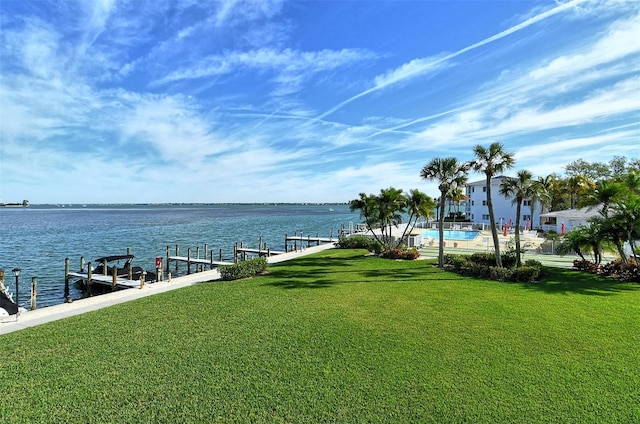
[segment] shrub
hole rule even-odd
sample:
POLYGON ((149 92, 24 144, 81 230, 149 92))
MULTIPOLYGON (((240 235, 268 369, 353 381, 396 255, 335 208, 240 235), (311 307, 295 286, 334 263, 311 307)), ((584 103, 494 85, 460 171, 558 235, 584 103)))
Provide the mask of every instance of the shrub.
MULTIPOLYGON (((515 267, 517 261, 517 257, 516 250, 514 249, 508 249, 503 253, 501 254, 502 264, 503 267, 510 268, 515 267)), ((494 253, 494 257, 495 259, 495 255, 494 253)))
POLYGON ((470 261, 474 263, 479 265, 490 266, 496 266, 495 253, 476 252, 472 254, 469 258, 470 261))
POLYGON ((466 267, 462 269, 463 273, 474 277, 481 278, 491 278, 491 271, 489 266, 484 265, 476 263, 477 262, 467 261, 466 267))
POLYGON ((530 260, 526 260, 523 265, 527 267, 533 267, 542 268, 542 263, 539 261, 532 259, 528 259, 530 260))
MULTIPOLYGON (((450 268, 459 273, 479 278, 491 279, 498 281, 532 282, 540 279, 543 273, 543 268, 541 263, 536 260, 530 260, 526 261, 524 266, 517 268, 504 266, 500 267, 495 266, 495 255, 492 253, 486 253, 478 252, 469 256, 457 254, 444 254, 444 263, 450 268)), ((511 259, 510 255, 507 255, 507 265, 513 260, 515 265, 515 257, 511 259)))
POLYGON ((450 265, 454 270, 458 271, 463 269, 467 267, 469 262, 469 258, 467 255, 455 254, 444 254, 444 265, 450 265))
POLYGON ((374 245, 375 241, 368 237, 361 235, 356 235, 349 237, 340 237, 338 243, 337 247, 344 249, 366 249, 369 251, 375 250, 374 245))
POLYGON ((595 263, 588 260, 585 260, 577 259, 573 261, 573 267, 578 270, 595 274, 598 272, 598 268, 595 263))
POLYGON ((260 274, 266 270, 267 262, 266 258, 260 257, 230 265, 224 265, 219 267, 219 271, 222 279, 227 281, 250 277, 260 274))
POLYGON ((628 264, 618 273, 618 278, 624 281, 640 283, 640 266, 637 264, 628 264))
POLYGON ((610 276, 624 281, 635 282, 640 282, 640 268, 632 257, 628 263, 624 263, 620 258, 610 262, 610 263, 603 265, 598 269, 598 273, 605 276, 610 276))
POLYGON ((541 273, 541 267, 533 266, 525 266, 527 265, 517 268, 511 270, 511 274, 509 278, 510 281, 523 282, 534 282, 540 279, 541 273))
POLYGON ((493 266, 489 266, 489 278, 493 280, 500 281, 504 281, 508 280, 510 275, 511 275, 511 271, 509 268, 493 266))
POLYGON ((396 249, 392 249, 382 252, 381 256, 385 258, 394 259, 415 260, 420 256, 419 252, 414 248, 408 250, 396 249))

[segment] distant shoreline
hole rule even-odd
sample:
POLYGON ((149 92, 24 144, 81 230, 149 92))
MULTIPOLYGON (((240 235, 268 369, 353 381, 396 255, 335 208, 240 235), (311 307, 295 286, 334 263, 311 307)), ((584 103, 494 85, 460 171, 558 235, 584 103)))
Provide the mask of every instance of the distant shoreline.
POLYGON ((75 208, 88 207, 110 207, 133 206, 141 206, 150 207, 157 206, 161 207, 166 206, 251 206, 312 206, 335 205, 345 205, 349 202, 221 202, 217 203, 193 202, 168 202, 164 203, 48 203, 23 205, 22 203, 16 203, 0 204, 0 207, 27 207, 31 206, 40 207, 71 207, 75 208))

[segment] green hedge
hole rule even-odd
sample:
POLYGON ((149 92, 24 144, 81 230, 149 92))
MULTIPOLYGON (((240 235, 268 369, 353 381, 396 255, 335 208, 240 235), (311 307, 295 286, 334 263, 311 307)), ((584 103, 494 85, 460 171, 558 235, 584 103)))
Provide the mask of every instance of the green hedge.
POLYGON ((360 235, 355 235, 348 237, 340 237, 336 247, 346 249, 365 249, 373 252, 380 253, 383 248, 381 244, 377 241, 366 236, 360 235))
MULTIPOLYGON (((525 282, 535 282, 540 280, 543 275, 541 262, 534 260, 529 260, 525 261, 524 266, 518 267, 509 266, 499 267, 495 266, 495 255, 492 253, 475 253, 471 255, 449 254, 444 254, 444 263, 453 270, 461 274, 468 275, 478 278, 482 278, 500 281, 525 282)), ((511 263, 511 258, 509 255, 507 263, 511 263)))
POLYGON ((227 281, 250 277, 257 275, 265 271, 267 266, 267 262, 266 258, 261 257, 259 258, 255 258, 247 261, 243 261, 232 265, 224 265, 219 267, 219 271, 222 279, 227 281))

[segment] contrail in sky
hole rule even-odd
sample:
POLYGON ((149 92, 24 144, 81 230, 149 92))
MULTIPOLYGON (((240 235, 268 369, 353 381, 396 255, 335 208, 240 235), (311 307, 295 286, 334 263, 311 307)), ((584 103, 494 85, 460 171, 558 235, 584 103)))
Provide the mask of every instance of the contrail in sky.
POLYGON ((342 108, 346 105, 360 98, 384 88, 395 83, 423 73, 439 64, 472 50, 508 36, 538 22, 585 2, 590 0, 572 0, 528 19, 523 22, 485 39, 438 59, 428 63, 412 71, 406 73, 402 78, 390 79, 358 94, 342 102, 320 115, 317 119, 322 119, 342 108))

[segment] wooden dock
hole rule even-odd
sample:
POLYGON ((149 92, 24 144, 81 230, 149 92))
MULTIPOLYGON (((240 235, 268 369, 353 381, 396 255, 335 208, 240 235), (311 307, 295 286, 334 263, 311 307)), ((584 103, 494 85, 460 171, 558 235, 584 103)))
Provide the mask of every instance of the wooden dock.
POLYGON ((166 272, 169 273, 170 269, 170 263, 172 260, 175 264, 175 269, 177 272, 180 263, 186 263, 187 267, 187 275, 191 275, 191 266, 196 265, 196 272, 198 272, 198 266, 200 267, 199 271, 203 271, 205 266, 208 266, 210 270, 220 266, 229 265, 233 265, 233 262, 223 260, 222 254, 222 250, 219 251, 218 260, 214 260, 214 252, 208 250, 208 245, 204 244, 204 257, 200 259, 200 248, 196 247, 196 253, 195 257, 191 255, 192 249, 190 248, 187 249, 187 256, 182 256, 178 253, 180 252, 179 245, 176 245, 175 250, 175 255, 171 254, 171 246, 166 246, 166 272), (207 255, 210 257, 207 259, 207 255))
POLYGON ((130 280, 125 278, 119 277, 115 277, 115 284, 113 276, 99 274, 97 275, 94 274, 92 275, 86 272, 67 272, 67 278, 75 278, 87 281, 88 285, 93 283, 97 283, 103 285, 115 287, 116 286, 132 288, 141 286, 141 280, 130 280))
MULTIPOLYGON (((128 274, 118 274, 118 268, 113 266, 111 275, 106 274, 107 265, 106 261, 100 262, 106 273, 95 273, 91 262, 87 262, 87 271, 85 271, 85 260, 82 256, 80 259, 80 271, 75 272, 70 271, 69 258, 65 258, 65 280, 64 295, 67 302, 71 302, 69 284, 70 280, 75 279, 84 281, 86 285, 88 296, 92 295, 91 285, 96 284, 109 287, 114 291, 117 287, 124 288, 144 287, 146 272, 142 274, 141 278, 137 280, 132 279, 130 266, 128 274)), ((127 255, 131 255, 130 248, 127 248, 127 255)))
POLYGON ((270 249, 265 246, 261 246, 258 248, 253 248, 245 247, 243 243, 236 243, 234 247, 234 261, 238 263, 238 260, 247 260, 248 256, 267 257, 287 253, 283 251, 278 251, 270 249))
POLYGON ((330 237, 320 237, 316 235, 315 237, 309 235, 307 236, 302 234, 290 236, 285 235, 285 252, 293 251, 304 248, 304 243, 306 243, 306 247, 310 247, 313 245, 317 246, 323 243, 334 243, 338 241, 338 238, 334 238, 332 234, 330 237), (294 242, 291 247, 290 242, 294 242))

